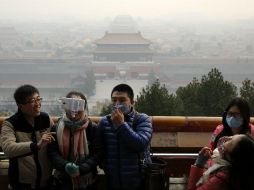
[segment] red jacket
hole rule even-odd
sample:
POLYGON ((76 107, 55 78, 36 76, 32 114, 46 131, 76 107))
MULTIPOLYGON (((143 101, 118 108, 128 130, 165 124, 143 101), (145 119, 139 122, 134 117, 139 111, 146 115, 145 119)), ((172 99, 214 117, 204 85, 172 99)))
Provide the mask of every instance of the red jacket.
POLYGON ((199 180, 203 174, 205 170, 204 168, 200 168, 195 166, 196 165, 192 165, 191 168, 189 177, 188 182, 188 190, 229 190, 228 186, 227 188, 228 182, 228 172, 224 170, 222 172, 221 170, 210 174, 207 181, 200 185, 196 186, 196 184, 199 180))
MULTIPOLYGON (((223 129, 224 128, 223 124, 221 124, 217 126, 213 133, 209 144, 209 149, 210 147, 213 151, 216 147, 215 146, 215 139, 223 129)), ((250 129, 251 133, 251 134, 254 138, 254 125, 250 124, 249 126, 251 130, 250 129)))

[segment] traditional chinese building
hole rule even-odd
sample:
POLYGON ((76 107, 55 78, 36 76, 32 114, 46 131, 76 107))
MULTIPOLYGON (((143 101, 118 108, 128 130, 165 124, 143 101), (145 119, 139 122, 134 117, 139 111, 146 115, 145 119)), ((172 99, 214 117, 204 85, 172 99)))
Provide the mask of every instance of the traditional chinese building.
POLYGON ((150 72, 155 72, 155 73, 159 71, 159 65, 153 62, 153 53, 154 53, 150 47, 152 42, 144 38, 140 32, 136 31, 129 21, 127 23, 131 27, 123 27, 124 23, 129 19, 125 17, 124 18, 120 17, 115 20, 113 25, 111 27, 113 31, 106 32, 104 36, 94 42, 96 46, 93 52, 93 59, 92 63, 95 74, 97 77, 106 78, 119 78, 117 77, 125 78, 143 78, 147 76, 150 72), (117 28, 122 30, 117 30, 116 27, 119 23, 123 24, 117 28), (122 18, 123 22, 119 22, 122 18))

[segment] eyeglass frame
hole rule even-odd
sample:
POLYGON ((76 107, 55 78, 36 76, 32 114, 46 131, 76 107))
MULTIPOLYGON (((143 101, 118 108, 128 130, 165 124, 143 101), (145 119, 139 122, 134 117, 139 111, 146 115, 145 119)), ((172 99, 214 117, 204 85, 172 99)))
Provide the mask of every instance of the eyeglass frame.
POLYGON ((226 111, 225 110, 226 116, 231 117, 238 118, 242 118, 242 114, 239 112, 232 112, 226 111))
POLYGON ((35 98, 33 98, 25 102, 24 104, 34 104, 39 102, 40 104, 42 102, 43 98, 39 97, 35 98))

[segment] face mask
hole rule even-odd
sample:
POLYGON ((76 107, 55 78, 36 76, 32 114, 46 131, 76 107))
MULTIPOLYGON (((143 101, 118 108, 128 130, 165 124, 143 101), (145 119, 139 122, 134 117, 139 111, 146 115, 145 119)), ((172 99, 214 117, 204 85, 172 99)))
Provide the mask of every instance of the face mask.
POLYGON ((219 153, 222 159, 224 157, 225 151, 225 146, 224 148, 225 141, 226 143, 229 139, 230 141, 230 137, 226 136, 221 137, 218 141, 217 146, 219 153))
POLYGON ((226 121, 229 126, 229 127, 233 128, 237 128, 241 126, 243 122, 243 119, 241 118, 236 118, 232 116, 230 117, 231 116, 227 116, 226 119, 226 121))
POLYGON ((113 110, 118 109, 125 115, 129 113, 131 109, 130 106, 127 105, 123 103, 118 103, 113 105, 113 110))
POLYGON ((218 150, 218 148, 214 149, 212 156, 212 159, 215 164, 225 165, 225 166, 229 164, 228 160, 224 158, 226 157, 225 156, 223 157, 221 156, 218 150))
POLYGON ((85 111, 86 105, 86 101, 82 99, 72 98, 64 98, 66 97, 60 99, 61 103, 62 101, 63 110, 64 108, 66 112, 70 112, 73 118, 74 116, 75 118, 76 113, 77 115, 79 111, 85 111))

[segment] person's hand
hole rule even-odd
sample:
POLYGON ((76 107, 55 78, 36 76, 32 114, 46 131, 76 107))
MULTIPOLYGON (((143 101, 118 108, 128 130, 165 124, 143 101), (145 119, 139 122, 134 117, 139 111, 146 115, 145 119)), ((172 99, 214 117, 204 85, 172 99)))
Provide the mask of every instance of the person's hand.
POLYGON ((212 154, 212 150, 211 149, 207 147, 204 147, 200 150, 198 158, 196 160, 195 165, 198 167, 204 167, 208 159, 211 158, 212 154))
POLYGON ((211 157, 212 155, 212 150, 208 147, 204 147, 200 150, 199 155, 202 155, 206 157, 211 157))
POLYGON ((46 146, 52 142, 53 141, 55 141, 55 138, 52 136, 56 134, 55 132, 47 132, 43 133, 43 134, 40 140, 37 144, 38 149, 40 149, 46 146))
POLYGON ((114 127, 118 127, 119 126, 123 123, 124 123, 124 116, 122 112, 118 109, 116 109, 112 111, 111 116, 111 120, 114 126, 114 127))
POLYGON ((75 163, 68 162, 70 163, 68 163, 65 165, 65 169, 66 173, 68 173, 72 178, 76 177, 80 175, 79 169, 79 165, 78 167, 75 163))

